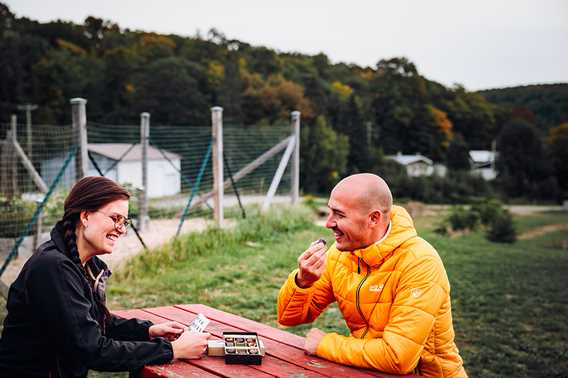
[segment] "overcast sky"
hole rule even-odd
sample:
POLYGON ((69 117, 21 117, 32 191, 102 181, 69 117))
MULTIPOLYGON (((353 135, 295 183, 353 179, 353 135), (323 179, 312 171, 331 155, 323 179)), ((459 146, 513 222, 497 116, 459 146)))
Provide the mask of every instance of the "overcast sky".
POLYGON ((230 38, 256 45, 263 45, 283 52, 324 53, 334 62, 343 62, 374 66, 381 59, 404 55, 416 64, 421 75, 449 86, 457 82, 470 90, 540 83, 568 82, 568 0, 498 0, 444 1, 397 0, 385 1, 288 0, 279 2, 263 0, 207 0, 162 0, 158 1, 126 0, 0 0, 5 2, 18 17, 25 16, 42 22, 59 19, 81 23, 89 15, 111 20, 123 28, 194 36, 198 29, 204 37, 212 26, 230 38))

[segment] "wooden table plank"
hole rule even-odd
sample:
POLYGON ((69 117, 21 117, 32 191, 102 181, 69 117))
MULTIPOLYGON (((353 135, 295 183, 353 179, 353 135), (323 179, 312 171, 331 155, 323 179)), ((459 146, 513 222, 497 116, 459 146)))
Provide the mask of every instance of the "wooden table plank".
POLYGON ((395 375, 364 369, 354 368, 336 363, 312 356, 308 356, 303 352, 304 338, 248 319, 200 304, 190 304, 141 309, 112 311, 116 315, 128 318, 134 317, 149 320, 155 323, 171 320, 175 320, 187 325, 194 319, 197 313, 202 313, 212 321, 206 329, 213 337, 220 338, 223 331, 248 331, 256 332, 261 336, 266 348, 267 355, 263 359, 263 364, 258 366, 246 365, 228 365, 224 363, 224 359, 217 357, 206 357, 196 360, 182 361, 178 360, 170 364, 144 368, 144 377, 165 377, 202 376, 208 377, 217 376, 244 377, 248 378, 256 376, 298 377, 320 377, 324 376, 335 377, 339 376, 358 377, 366 377, 370 376, 388 378, 415 377, 411 375, 395 375), (242 371, 241 367, 250 368, 247 372, 242 371))
MULTIPOLYGON (((245 378, 256 377, 272 377, 272 374, 264 372, 256 366, 250 365, 229 365, 224 363, 224 358, 203 356, 202 358, 182 361, 176 360, 173 365, 179 364, 183 366, 183 364, 197 367, 205 371, 225 377, 241 377, 245 378)), ((178 321, 183 324, 188 325, 195 316, 183 311, 182 312, 190 317, 189 321, 169 316, 168 317, 167 311, 163 311, 159 314, 148 309, 141 310, 118 311, 115 311, 116 315, 123 316, 132 312, 133 317, 149 320, 155 323, 163 322, 169 320, 173 320, 178 321)), ((173 309, 177 311, 182 311, 168 306, 159 308, 160 309, 173 309)), ((179 369, 183 371, 183 367, 179 369)))
MULTIPOLYGON (((299 348, 284 344, 270 338, 261 337, 266 349, 266 354, 287 362, 294 365, 299 368, 308 370, 315 373, 331 377, 339 376, 364 377, 377 376, 374 372, 366 371, 328 361, 315 356, 309 356, 304 353, 303 348, 299 348)), ((196 314, 185 309, 175 306, 169 306, 165 307, 144 309, 160 316, 171 318, 183 323, 185 322, 189 323, 195 318, 196 314)), ((254 331, 240 324, 240 320, 244 318, 233 315, 229 323, 220 323, 214 318, 210 318, 211 322, 208 327, 208 331, 221 337, 223 331, 231 330, 254 331)), ((221 317, 219 313, 215 313, 216 317, 221 317)), ((271 375, 276 372, 270 371, 271 375)), ((385 375, 377 375, 383 377, 385 375)))
MULTIPOLYGON (((188 363, 184 360, 176 360, 171 363, 160 365, 146 366, 143 371, 142 378, 166 377, 192 377, 218 377, 220 376, 208 372, 199 367, 188 363)), ((130 310, 118 310, 112 311, 113 314, 127 319, 136 318, 151 321, 156 324, 171 320, 140 309, 134 309, 130 310)))
POLYGON ((302 349, 304 348, 304 338, 300 336, 248 319, 230 313, 215 309, 205 305, 199 304, 190 304, 188 305, 175 305, 174 307, 180 308, 195 313, 202 313, 210 319, 214 319, 220 322, 228 324, 236 324, 252 332, 256 332, 266 338, 269 338, 294 347, 302 349))
MULTIPOLYGON (((321 374, 313 368, 306 368, 299 364, 290 361, 291 357, 286 355, 276 356, 272 353, 268 353, 269 350, 277 350, 281 347, 290 348, 304 356, 306 355, 297 349, 287 346, 275 343, 274 341, 263 339, 267 353, 263 358, 262 365, 254 366, 249 364, 249 366, 277 377, 326 377, 330 375, 321 374)), ((157 316, 161 316, 170 319, 172 319, 184 324, 189 324, 195 317, 195 315, 187 311, 173 307, 158 307, 144 310, 150 312, 157 316)), ((206 331, 217 338, 221 338, 224 331, 247 331, 243 329, 211 320, 207 327, 206 331)))
POLYGON ((142 378, 150 378, 193 377, 215 378, 219 378, 219 375, 210 373, 196 366, 194 366, 189 364, 174 363, 170 364, 147 366, 143 369, 142 378))
MULTIPOLYGON (((281 344, 286 344, 293 347, 300 348, 303 352, 305 340, 303 337, 248 319, 201 304, 184 304, 180 305, 174 305, 174 307, 183 309, 195 314, 201 313, 210 319, 213 319, 221 323, 236 325, 240 328, 249 331, 256 332, 265 339, 265 345, 267 343, 266 339, 274 340, 281 344)), ((348 367, 315 357, 319 360, 327 364, 333 364, 337 367, 346 368, 353 370, 345 373, 356 378, 360 373, 382 378, 406 378, 416 377, 413 375, 400 375, 381 372, 374 370, 348 367)), ((318 363, 313 361, 310 363, 318 363)))

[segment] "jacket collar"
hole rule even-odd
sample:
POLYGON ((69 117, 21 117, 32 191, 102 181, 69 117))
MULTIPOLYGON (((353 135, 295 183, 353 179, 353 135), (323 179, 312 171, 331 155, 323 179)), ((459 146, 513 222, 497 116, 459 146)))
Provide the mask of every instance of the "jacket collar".
POLYGON ((393 206, 390 219, 390 231, 384 240, 372 244, 368 247, 352 251, 352 254, 362 259, 368 265, 372 267, 380 265, 388 257, 393 253, 393 251, 410 238, 415 237, 417 233, 414 227, 412 219, 406 210, 399 206, 393 206))

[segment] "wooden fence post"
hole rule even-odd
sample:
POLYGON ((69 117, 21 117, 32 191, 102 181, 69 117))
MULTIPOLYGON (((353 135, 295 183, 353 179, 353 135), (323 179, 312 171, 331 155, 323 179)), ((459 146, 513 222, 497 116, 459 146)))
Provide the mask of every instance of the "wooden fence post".
POLYGON ((223 174, 223 108, 221 107, 211 107, 212 117, 212 137, 213 149, 212 153, 213 161, 213 189, 215 193, 214 198, 214 215, 215 221, 218 227, 222 227, 224 214, 223 211, 223 199, 224 195, 223 174))
POLYGON ((87 175, 89 163, 88 155, 87 136, 87 129, 86 106, 87 100, 82 98, 74 98, 70 100, 72 107, 72 117, 73 129, 78 149, 75 159, 76 179, 77 181, 87 175))
POLYGON ((11 191, 15 197, 18 193, 18 175, 17 158, 15 154, 15 145, 17 142, 17 116, 12 114, 11 119, 11 139, 10 141, 12 154, 11 159, 11 184, 12 186, 11 191))
POLYGON ((301 113, 298 111, 293 111, 291 114, 291 120, 292 136, 295 140, 295 144, 292 156, 291 169, 291 200, 292 204, 297 204, 299 200, 300 172, 300 119, 301 113))
POLYGON ((140 132, 142 155, 142 191, 139 206, 139 231, 143 232, 146 228, 148 220, 148 157, 149 137, 150 117, 150 113, 144 111, 141 115, 141 125, 140 132))
POLYGON ((26 112, 26 151, 27 156, 29 160, 33 162, 32 144, 32 127, 31 112, 37 109, 39 106, 32 104, 18 105, 18 109, 26 112))

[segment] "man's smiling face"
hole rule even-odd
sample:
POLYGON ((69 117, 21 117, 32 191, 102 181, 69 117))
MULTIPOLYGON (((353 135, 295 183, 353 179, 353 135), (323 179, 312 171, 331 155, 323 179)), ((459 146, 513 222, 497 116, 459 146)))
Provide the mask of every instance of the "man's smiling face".
POLYGON ((356 194, 344 187, 336 187, 332 192, 328 203, 329 213, 326 224, 326 227, 332 230, 335 237, 337 249, 341 251, 351 251, 365 247, 373 243, 372 236, 372 232, 369 226, 369 216, 368 212, 363 210, 358 202, 356 194))

